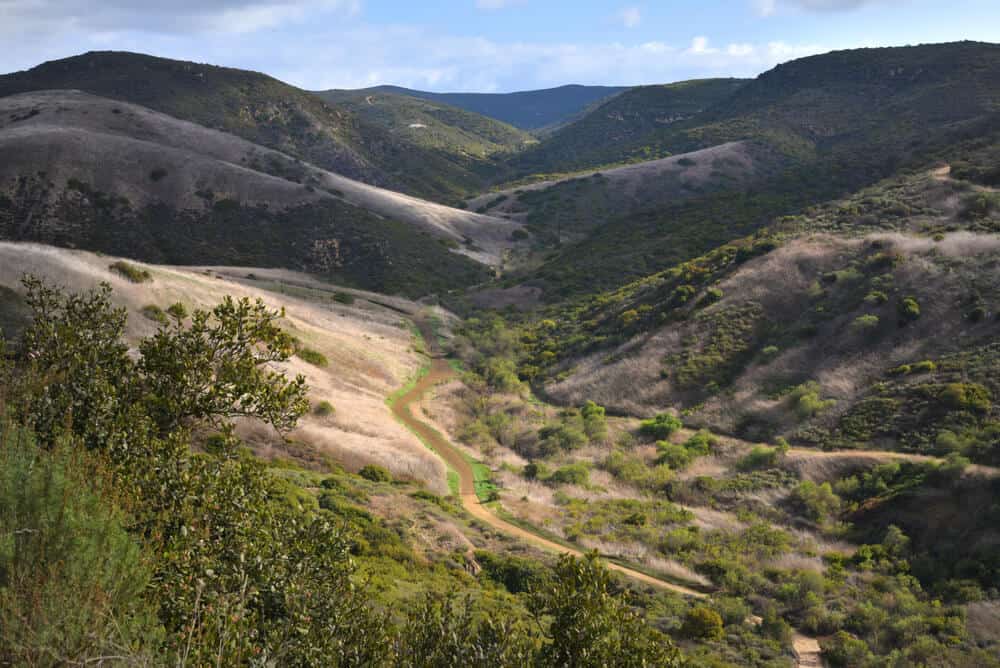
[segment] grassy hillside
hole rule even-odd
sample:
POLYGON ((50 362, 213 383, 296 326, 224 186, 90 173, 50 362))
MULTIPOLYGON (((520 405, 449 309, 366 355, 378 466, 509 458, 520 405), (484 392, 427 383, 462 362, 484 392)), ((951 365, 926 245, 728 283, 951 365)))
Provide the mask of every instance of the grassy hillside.
POLYGON ((629 89, 595 106, 581 118, 547 136, 539 146, 514 159, 515 169, 521 173, 546 173, 574 171, 631 160, 653 159, 663 157, 651 151, 644 156, 632 152, 632 147, 666 127, 694 116, 718 103, 738 90, 746 81, 739 79, 705 79, 653 86, 641 86, 629 89))
POLYGON ((77 89, 108 98, 131 102, 212 128, 222 130, 366 183, 387 187, 442 201, 454 201, 459 195, 482 188, 482 179, 448 154, 413 144, 346 110, 326 103, 314 95, 260 73, 123 52, 93 52, 40 65, 30 70, 0 76, 0 96, 47 89, 77 89))
POLYGON ((387 92, 367 91, 334 91, 317 92, 318 96, 330 103, 349 110, 363 120, 378 126, 410 143, 450 154, 473 163, 485 161, 494 156, 517 151, 535 141, 531 135, 505 123, 440 102, 387 92))
MULTIPOLYGON (((534 351, 524 373, 549 379, 547 392, 565 402, 578 403, 587 397, 631 413, 648 414, 671 406, 685 410, 692 422, 756 440, 782 435, 795 442, 831 447, 899 449, 938 455, 957 450, 979 461, 995 463, 997 423, 995 371, 997 358, 1000 236, 1000 194, 990 188, 953 178, 941 169, 893 179, 797 217, 782 218, 757 235, 727 243, 706 255, 551 313, 535 332, 534 351)), ((964 155, 966 165, 988 164, 995 150, 991 147, 964 155)))
POLYGON ((628 87, 565 85, 556 88, 508 93, 438 93, 414 90, 393 86, 381 86, 353 91, 359 93, 388 92, 440 102, 498 120, 524 130, 535 130, 565 122, 594 103, 624 91, 628 87))
POLYGON ((735 94, 692 119, 678 122, 623 147, 621 158, 669 155, 743 139, 773 159, 766 181, 756 182, 749 193, 726 185, 710 195, 660 203, 628 213, 611 212, 588 237, 554 251, 540 269, 519 278, 545 290, 550 300, 610 288, 697 256, 729 240, 750 233, 777 217, 799 213, 814 203, 843 196, 906 169, 918 169, 956 145, 981 137, 993 137, 1000 126, 1000 46, 976 43, 959 43, 915 47, 836 52, 783 65, 740 87, 735 94))
MULTIPOLYGON (((412 201, 304 165, 284 155, 227 135, 131 105, 79 93, 57 91, 1 97, 0 144, 6 159, 0 163, 0 236, 118 254, 154 262, 251 265, 300 269, 365 288, 416 296, 485 280, 487 268, 450 250, 461 248, 465 230, 491 233, 491 220, 436 205, 412 201)), ((494 236, 505 239, 510 232, 499 222, 494 236)), ((492 243, 488 236, 480 240, 486 247, 492 243)), ((466 253, 487 253, 466 247, 466 253)))

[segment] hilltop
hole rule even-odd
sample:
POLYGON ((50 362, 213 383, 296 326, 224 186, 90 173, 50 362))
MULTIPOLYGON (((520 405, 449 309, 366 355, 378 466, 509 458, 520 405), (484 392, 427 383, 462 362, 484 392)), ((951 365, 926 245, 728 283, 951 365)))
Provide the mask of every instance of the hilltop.
POLYGON ((394 86, 384 86, 348 91, 354 94, 369 94, 375 92, 394 93, 443 103, 498 120, 524 130, 537 130, 565 123, 595 103, 624 91, 628 87, 571 85, 567 85, 554 88, 506 93, 439 93, 415 90, 394 86))

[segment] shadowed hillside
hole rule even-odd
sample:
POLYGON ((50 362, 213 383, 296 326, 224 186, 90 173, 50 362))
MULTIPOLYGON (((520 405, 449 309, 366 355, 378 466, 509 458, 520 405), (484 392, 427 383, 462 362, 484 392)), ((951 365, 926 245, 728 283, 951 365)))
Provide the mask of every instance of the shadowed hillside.
POLYGON ((424 202, 354 182, 229 135, 133 106, 76 92, 53 92, 1 97, 0 144, 6 157, 0 166, 0 228, 7 239, 31 240, 103 251, 157 262, 242 264, 300 269, 370 288, 414 295, 481 281, 487 276, 485 268, 450 249, 494 258, 510 234, 512 224, 424 202))
POLYGON ((260 73, 125 52, 93 52, 40 65, 30 70, 0 76, 0 96, 47 89, 77 89, 105 97, 137 104, 208 127, 223 130, 354 179, 442 201, 452 201, 483 186, 483 180, 450 155, 408 142, 342 108, 325 103, 314 95, 260 73))

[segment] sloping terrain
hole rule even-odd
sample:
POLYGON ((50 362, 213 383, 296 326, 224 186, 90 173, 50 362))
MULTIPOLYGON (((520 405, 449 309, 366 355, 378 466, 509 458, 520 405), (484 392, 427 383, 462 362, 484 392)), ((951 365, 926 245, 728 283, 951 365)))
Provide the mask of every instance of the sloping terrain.
POLYGON ((538 146, 513 159, 514 168, 521 173, 549 173, 581 170, 619 162, 623 159, 622 147, 631 147, 666 127, 692 118, 731 95, 747 82, 741 79, 705 79, 679 82, 663 85, 634 87, 597 104, 580 118, 555 131, 538 146))
POLYGON ((671 407, 684 409, 693 423, 759 440, 782 435, 794 441, 824 446, 893 449, 938 453, 960 449, 979 461, 994 462, 997 415, 992 399, 999 393, 994 372, 1000 335, 996 298, 1000 290, 1000 197, 966 182, 943 180, 937 171, 893 180, 800 217, 784 220, 768 235, 735 242, 705 256, 593 300, 559 319, 553 332, 543 334, 535 361, 544 365, 546 357, 568 360, 543 373, 555 378, 546 391, 563 402, 578 403, 590 398, 627 413, 649 414, 671 407), (597 349, 576 360, 577 351, 597 349))
POLYGON ((356 116, 347 109, 327 104, 316 96, 260 73, 125 52, 90 52, 82 55, 45 63, 29 70, 0 76, 0 96, 50 89, 77 89, 111 99, 137 104, 210 128, 222 130, 354 179, 440 201, 453 201, 484 186, 482 177, 470 171, 465 161, 453 161, 452 156, 408 141, 356 116))
POLYGON ((238 138, 132 105, 71 91, 52 91, 0 97, 0 140, 6 157, 0 165, 0 222, 5 237, 77 246, 159 262, 184 263, 223 263, 303 269, 383 291, 413 294, 481 281, 485 276, 484 268, 448 250, 454 248, 489 263, 498 263, 517 224, 442 206, 354 181, 238 138))
POLYGON ((436 101, 376 90, 362 91, 343 91, 331 90, 316 94, 330 103, 349 110, 359 117, 412 144, 442 151, 470 161, 473 166, 484 170, 488 168, 487 160, 495 155, 517 151, 536 141, 529 133, 499 121, 436 101))
POLYGON ((469 201, 466 206, 467 210, 523 222, 539 241, 559 242, 581 239, 594 228, 610 221, 623 219, 639 212, 661 209, 694 197, 701 197, 720 190, 742 190, 771 176, 780 163, 775 155, 750 142, 733 142, 681 155, 553 180, 541 181, 482 195, 469 201))
POLYGON ((507 93, 438 93, 414 90, 393 86, 379 86, 350 92, 360 93, 387 92, 440 102, 498 120, 524 130, 535 130, 565 122, 595 103, 624 91, 628 87, 571 85, 566 85, 555 88, 507 93))
POLYGON ((325 356, 328 366, 316 366, 296 357, 280 367, 289 375, 302 374, 307 378, 313 404, 327 400, 334 408, 329 415, 308 414, 290 436, 292 444, 283 446, 280 437, 258 424, 242 424, 241 434, 260 456, 300 458, 304 462, 320 462, 329 457, 354 471, 371 462, 385 467, 401 477, 422 481, 438 492, 446 490, 444 465, 393 418, 383 399, 418 371, 422 360, 414 349, 408 318, 422 307, 415 303, 376 294, 337 288, 291 272, 245 268, 229 278, 211 269, 134 265, 151 273, 151 281, 135 284, 108 268, 117 258, 32 244, 0 242, 0 283, 8 298, 0 298, 0 312, 7 313, 18 308, 19 280, 25 272, 80 292, 105 281, 113 287, 113 299, 129 311, 128 336, 133 339, 152 334, 158 326, 151 305, 164 310, 178 301, 189 310, 215 307, 225 296, 261 298, 273 309, 285 309, 282 325, 306 347, 325 356), (334 298, 336 294, 352 296, 350 305, 334 298))

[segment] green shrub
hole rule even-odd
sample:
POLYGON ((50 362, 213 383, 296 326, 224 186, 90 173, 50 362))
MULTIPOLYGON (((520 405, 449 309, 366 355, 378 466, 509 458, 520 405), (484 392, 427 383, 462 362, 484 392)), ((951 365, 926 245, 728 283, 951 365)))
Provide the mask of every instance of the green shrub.
POLYGON ((721 615, 714 610, 705 606, 696 606, 687 611, 680 632, 683 637, 694 640, 721 640, 724 634, 723 621, 721 615))
POLYGON ((841 502, 839 497, 835 494, 829 482, 818 484, 811 481, 803 481, 793 490, 789 498, 790 504, 801 514, 813 521, 821 522, 826 520, 839 511, 841 502))
POLYGON ((659 465, 665 465, 674 470, 681 470, 687 467, 693 458, 690 452, 682 444, 675 444, 668 441, 661 441, 657 443, 657 454, 656 463, 659 465))
POLYGON ((544 462, 530 462, 523 467, 522 476, 529 480, 544 480, 548 478, 549 472, 547 467, 544 462))
POLYGON ((835 400, 824 400, 819 397, 820 387, 816 382, 809 382, 796 387, 789 395, 789 400, 797 416, 801 419, 809 419, 822 412, 836 403, 835 400))
POLYGON ((187 309, 183 303, 179 302, 175 302, 168 307, 165 313, 178 320, 182 320, 187 317, 188 313, 187 309))
POLYGON ((165 326, 169 321, 166 313, 158 306, 154 304, 148 304, 141 309, 141 314, 148 319, 165 326))
POLYGON ((323 400, 315 405, 312 410, 313 414, 319 417, 325 417, 333 415, 335 412, 334 406, 329 401, 323 400))
POLYGON ((393 475, 385 468, 378 465, 370 464, 361 468, 358 473, 359 476, 373 482, 393 482, 393 475))
POLYGON ((914 364, 912 369, 914 373, 931 373, 936 371, 937 367, 936 363, 930 360, 924 360, 914 364))
POLYGON ((668 413, 661 413, 650 419, 643 420, 640 425, 639 432, 644 436, 660 440, 664 440, 684 426, 680 419, 673 415, 668 413))
POLYGON ((109 269, 130 281, 134 283, 144 283, 153 281, 151 273, 147 270, 124 261, 119 260, 109 265, 109 269))
POLYGON ((765 446, 755 446, 749 453, 737 462, 737 468, 742 471, 750 471, 775 467, 779 463, 781 456, 779 449, 765 446))
POLYGON ((589 484, 589 466, 583 462, 578 462, 561 467, 552 473, 548 478, 548 482, 559 484, 570 484, 574 485, 585 486, 589 484))
POLYGON ((333 300, 339 303, 347 305, 351 305, 355 303, 355 298, 352 294, 340 291, 336 291, 333 296, 333 300))
POLYGON ((951 383, 944 386, 939 393, 939 398, 945 406, 955 410, 969 410, 984 413, 990 411, 992 397, 989 389, 980 384, 974 383, 951 383))
POLYGON ((865 332, 874 330, 878 327, 880 320, 878 316, 873 314, 865 314, 854 319, 851 324, 851 329, 858 332, 865 332))
POLYGON ((301 348, 294 353, 303 360, 317 367, 327 367, 329 362, 325 355, 315 350, 308 348, 301 348))
POLYGON ((581 429, 562 423, 545 425, 538 431, 540 448, 543 454, 550 455, 560 451, 572 451, 584 446, 588 440, 586 435, 581 429))
POLYGON ((588 400, 580 410, 580 412, 583 422, 584 431, 591 442, 603 442, 607 437, 607 426, 605 412, 605 408, 592 401, 588 400))
POLYGON ((888 301, 888 297, 884 291, 874 290, 867 294, 864 300, 868 305, 882 305, 888 301))
POLYGON ((768 345, 761 350, 761 353, 764 358, 769 360, 777 357, 780 352, 779 347, 774 345, 768 345))
POLYGON ((898 302, 897 310, 901 324, 905 324, 914 321, 920 317, 921 311, 919 304, 913 297, 906 297, 898 302))
POLYGON ((65 665, 55 657, 90 657, 119 654, 124 646, 136 663, 153 663, 152 655, 159 641, 153 603, 142 595, 151 587, 150 560, 140 552, 139 543, 126 532, 127 518, 104 497, 83 456, 72 452, 73 444, 62 444, 52 453, 37 446, 31 434, 0 423, 0 630, 0 664, 32 666, 65 665))

